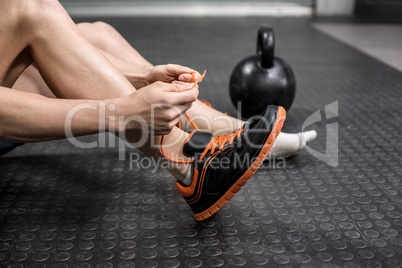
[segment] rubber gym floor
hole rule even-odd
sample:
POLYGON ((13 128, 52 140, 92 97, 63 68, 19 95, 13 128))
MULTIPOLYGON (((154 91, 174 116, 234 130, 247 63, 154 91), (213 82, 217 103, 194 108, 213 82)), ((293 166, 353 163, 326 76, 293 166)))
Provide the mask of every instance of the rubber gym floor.
MULTIPOLYGON (((317 129, 318 137, 310 146, 285 162, 271 163, 258 171, 236 196, 212 218, 200 223, 195 221, 189 208, 174 186, 174 179, 169 173, 148 163, 140 163, 149 168, 139 168, 139 157, 130 160, 130 154, 139 152, 129 148, 120 156, 116 148, 79 149, 66 140, 23 145, 0 159, 0 266, 9 267, 402 267, 402 143, 400 138, 402 126, 402 73, 314 29, 309 19, 271 18, 97 18, 111 23, 153 64, 177 63, 208 72, 200 87, 200 99, 208 100, 217 109, 235 114, 228 92, 228 82, 232 69, 242 58, 255 54, 257 29, 264 23, 272 25, 276 34, 276 55, 284 59, 292 66, 297 82, 297 95, 285 123, 284 132, 297 132, 303 129, 317 129)), ((98 142, 98 135, 78 139, 82 142, 98 142)))

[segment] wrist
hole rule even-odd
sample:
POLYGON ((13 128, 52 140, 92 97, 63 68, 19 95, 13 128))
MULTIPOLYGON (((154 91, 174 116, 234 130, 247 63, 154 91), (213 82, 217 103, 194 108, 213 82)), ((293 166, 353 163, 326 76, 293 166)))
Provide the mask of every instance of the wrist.
POLYGON ((124 131, 124 120, 126 116, 125 110, 126 111, 127 110, 126 105, 124 101, 124 98, 115 98, 117 99, 112 99, 106 100, 105 126, 106 126, 107 131, 112 132, 119 132, 124 131))
POLYGON ((138 95, 138 90, 130 95, 124 97, 113 99, 108 100, 106 105, 109 107, 107 111, 108 120, 108 131, 113 132, 123 132, 129 130, 134 130, 139 128, 138 120, 134 120, 137 118, 136 115, 138 116, 138 107, 141 105, 138 103, 138 99, 137 95, 135 98, 129 96, 134 94, 138 95))
POLYGON ((137 68, 133 68, 133 66, 130 66, 131 68, 125 72, 125 76, 132 85, 137 89, 147 86, 151 84, 150 79, 152 68, 153 67, 138 66, 137 68))
POLYGON ((144 67, 144 70, 146 74, 145 75, 146 86, 147 86, 153 83, 154 82, 156 81, 152 81, 152 75, 151 75, 154 68, 155 67, 144 67))

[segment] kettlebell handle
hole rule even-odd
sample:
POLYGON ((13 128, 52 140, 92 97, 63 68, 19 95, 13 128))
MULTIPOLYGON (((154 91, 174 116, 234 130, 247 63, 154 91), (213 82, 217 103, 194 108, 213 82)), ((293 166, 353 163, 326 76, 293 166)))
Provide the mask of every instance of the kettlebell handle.
POLYGON ((272 67, 273 66, 274 56, 274 46, 275 48, 274 32, 272 28, 268 25, 262 25, 259 30, 258 32, 257 41, 257 55, 261 55, 261 59, 260 63, 263 68, 268 69, 272 67))

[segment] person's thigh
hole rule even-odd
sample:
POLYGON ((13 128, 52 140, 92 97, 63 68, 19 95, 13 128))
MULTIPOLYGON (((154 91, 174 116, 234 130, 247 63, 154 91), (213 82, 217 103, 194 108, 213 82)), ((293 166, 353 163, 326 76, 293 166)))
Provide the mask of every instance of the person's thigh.
POLYGON ((101 21, 96 21, 98 22, 90 23, 86 22, 82 23, 78 23, 77 26, 89 41, 98 48, 103 51, 115 57, 125 61, 140 65, 150 67, 154 66, 142 56, 115 28, 110 25, 106 23, 101 21))
POLYGON ((0 55, 2 59, 0 65, 0 78, 1 86, 12 87, 16 80, 25 69, 33 62, 48 86, 58 98, 76 98, 100 99, 122 97, 132 93, 136 90, 123 75, 103 56, 101 52, 86 39, 57 0, 32 0, 28 1, 18 0, 0 0, 0 55))
POLYGON ((30 66, 26 68, 24 72, 22 73, 14 84, 12 88, 17 90, 34 93, 50 98, 55 98, 55 96, 49 88, 45 82, 37 69, 37 68, 32 65, 30 65, 30 66))
MULTIPOLYGON (((29 38, 24 33, 21 28, 21 21, 24 17, 25 10, 24 5, 20 5, 23 1, 0 0, 0 59, 1 57, 0 66, 0 86, 11 88, 27 67, 32 64, 33 61, 30 55, 28 46, 29 42, 29 38)), ((0 141, 0 157, 22 144, 0 141)))
POLYGON ((29 53, 28 48, 29 39, 21 32, 21 20, 24 16, 24 6, 20 4, 25 1, 0 0, 0 59, 1 57, 0 66, 0 86, 11 87, 15 82, 24 69, 32 63, 32 59, 29 53))

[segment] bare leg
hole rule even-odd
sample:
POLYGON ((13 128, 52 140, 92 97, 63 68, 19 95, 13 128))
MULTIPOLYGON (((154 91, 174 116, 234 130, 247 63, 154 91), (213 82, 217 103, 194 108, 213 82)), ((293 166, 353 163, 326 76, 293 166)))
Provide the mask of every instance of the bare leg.
MULTIPOLYGON (((129 62, 151 67, 154 66, 139 54, 120 34, 117 30, 107 23, 101 22, 96 22, 94 23, 80 23, 78 26, 88 40, 100 49, 115 57, 129 62)), ((194 121, 198 127, 202 130, 210 132, 216 135, 222 135, 230 133, 241 127, 244 122, 232 117, 227 116, 197 100, 187 112, 187 113, 194 121)), ((183 116, 182 123, 187 127, 186 129, 191 130, 191 125, 187 119, 183 116)))
POLYGON ((133 63, 144 66, 153 67, 153 65, 149 62, 136 50, 124 39, 118 31, 110 25, 104 22, 99 21, 92 23, 81 23, 77 24, 78 27, 89 41, 98 48, 107 53, 117 58, 133 63))
MULTIPOLYGON (((108 24, 103 22, 97 22, 93 23, 79 23, 77 26, 87 39, 101 51, 124 62, 119 62, 115 65, 121 65, 118 69, 127 68, 127 63, 133 63, 149 67, 153 67, 153 65, 140 55, 114 28, 108 24)), ((239 128, 244 122, 232 117, 227 116, 197 100, 187 113, 194 121, 200 129, 206 131, 219 135, 227 134, 239 128)), ((17 89, 25 90, 29 87, 31 92, 35 92, 47 96, 52 96, 53 94, 41 78, 39 72, 33 67, 29 67, 13 87, 17 89), (32 86, 28 85, 32 82, 32 86)), ((186 129, 191 130, 191 125, 187 119, 183 117, 182 122, 186 129)))
MULTIPOLYGON (((37 0, 28 2, 22 1, 6 1, 6 5, 1 8, 7 11, 13 10, 17 15, 14 19, 19 20, 10 31, 15 30, 15 34, 21 39, 14 42, 20 45, 8 46, 4 45, 0 51, 6 51, 4 57, 9 63, 9 68, 2 69, 2 85, 11 87, 15 80, 20 74, 33 60, 41 75, 55 96, 59 98, 80 99, 109 99, 122 97, 134 93, 135 89, 121 73, 87 40, 69 17, 58 1, 50 0, 37 0), (21 55, 17 62, 14 67, 15 55, 21 55), (25 48, 29 47, 29 53, 25 48)), ((177 144, 167 151, 173 153, 179 158, 186 158, 182 153, 182 144, 188 135, 175 127, 170 134, 165 136, 167 143, 173 140, 180 140, 177 144)), ((149 141, 140 149, 148 155, 163 158, 159 148, 152 148, 149 141)), ((188 165, 184 164, 180 167, 170 170, 179 180, 186 172, 188 165)), ((125 134, 128 141, 136 141, 139 133, 129 132, 125 134)), ((160 144, 160 135, 152 137, 155 144, 160 144)), ((12 20, 6 16, 0 16, 6 20, 12 20)), ((11 33, 4 37, 14 36, 11 33)), ((2 25, 8 25, 6 21, 2 25)))
MULTIPOLYGON (((78 23, 77 26, 87 39, 105 55, 115 57, 113 64, 123 73, 123 68, 132 69, 132 65, 127 65, 127 63, 135 63, 135 64, 147 67, 152 67, 154 66, 139 54, 114 28, 108 24, 103 22, 97 22, 93 23, 78 23)), ((13 86, 14 89, 35 93, 48 97, 55 97, 43 79, 35 66, 31 65, 26 69, 13 86)))
POLYGON ((22 74, 17 80, 14 84, 12 88, 15 89, 27 92, 35 93, 49 98, 55 98, 55 96, 51 90, 49 88, 45 82, 37 69, 34 65, 30 65, 22 74))

